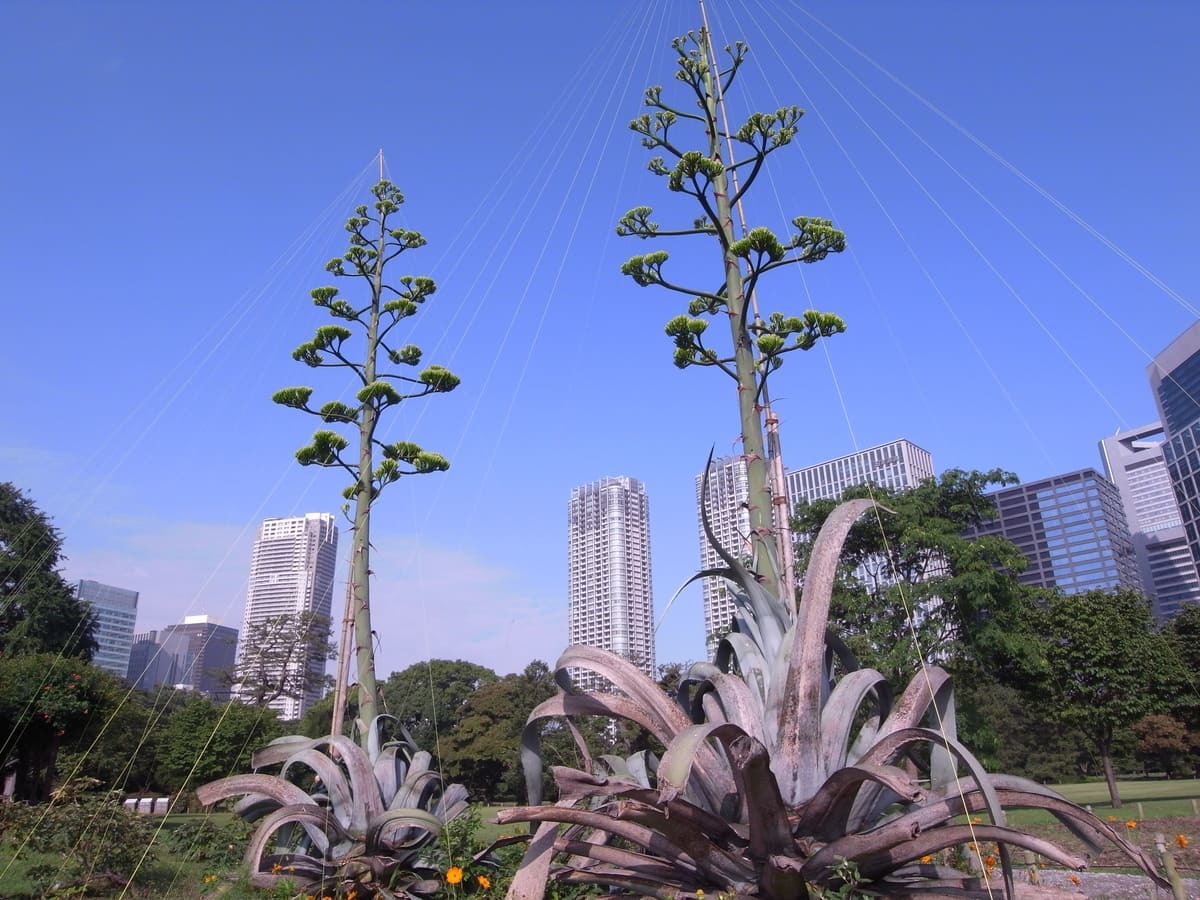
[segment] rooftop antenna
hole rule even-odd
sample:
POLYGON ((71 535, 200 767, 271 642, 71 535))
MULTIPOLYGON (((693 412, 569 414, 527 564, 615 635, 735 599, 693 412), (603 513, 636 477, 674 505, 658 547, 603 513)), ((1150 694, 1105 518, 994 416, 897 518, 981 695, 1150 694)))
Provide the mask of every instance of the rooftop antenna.
MULTIPOLYGON (((773 508, 772 517, 776 550, 780 562, 778 584, 780 598, 789 609, 794 609, 796 585, 795 559, 790 522, 790 514, 779 430, 779 421, 771 406, 768 390, 763 384, 760 404, 766 427, 766 444, 773 508)), ((721 80, 718 76, 713 80, 716 105, 720 112, 728 157, 728 170, 734 195, 740 193, 737 171, 732 168, 736 161, 721 80)), ((710 65, 716 67, 716 55, 704 0, 698 0, 704 38, 710 65)), ((738 196, 736 206, 741 232, 744 237, 748 229, 742 198, 738 196)), ((750 292, 749 298, 756 323, 761 321, 755 290, 750 292)))

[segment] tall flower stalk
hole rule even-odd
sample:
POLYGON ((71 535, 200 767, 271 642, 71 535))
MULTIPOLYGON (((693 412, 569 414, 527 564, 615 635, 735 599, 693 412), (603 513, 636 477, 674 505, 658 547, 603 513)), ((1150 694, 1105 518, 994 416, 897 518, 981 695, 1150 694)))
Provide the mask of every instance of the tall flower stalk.
POLYGON ((646 239, 698 235, 715 239, 721 258, 722 278, 713 290, 679 284, 663 273, 669 254, 663 250, 630 258, 621 269, 640 286, 655 285, 689 297, 688 312, 672 319, 665 328, 676 344, 675 363, 678 367, 705 366, 719 369, 735 382, 743 453, 748 472, 750 535, 757 576, 775 584, 779 576, 773 546, 774 527, 762 414, 768 378, 790 351, 811 349, 819 339, 845 331, 845 323, 835 314, 809 310, 797 317, 775 312, 764 318, 753 312, 752 299, 766 273, 792 264, 817 262, 845 249, 845 235, 825 219, 803 216, 791 220, 797 231, 782 241, 769 227, 754 227, 738 238, 733 219, 734 208, 754 185, 768 156, 792 141, 803 112, 796 105, 751 115, 739 129, 730 133, 722 127, 717 98, 729 90, 746 56, 747 47, 740 42, 728 49, 729 65, 722 71, 709 58, 707 33, 703 30, 674 40, 678 66, 676 76, 696 97, 698 113, 665 102, 661 85, 645 91, 645 105, 651 109, 629 124, 649 150, 662 152, 651 159, 649 170, 666 179, 668 190, 692 197, 702 214, 690 227, 660 228, 648 206, 634 207, 619 220, 618 234, 646 239), (720 351, 704 341, 708 318, 724 315, 729 323, 729 348, 720 351), (702 149, 685 149, 676 133, 680 126, 699 125, 702 149), (742 160, 727 162, 725 144, 731 140, 746 150, 742 160), (731 188, 734 173, 738 180, 736 189, 731 188))
POLYGON ((449 461, 409 441, 386 442, 377 437, 384 412, 409 400, 454 390, 460 380, 443 366, 429 365, 417 371, 423 352, 414 344, 397 345, 392 335, 398 324, 414 315, 437 288, 432 278, 403 275, 393 284, 385 282, 385 268, 403 253, 426 245, 420 233, 391 225, 405 198, 390 181, 381 180, 371 190, 375 203, 358 207, 346 223, 350 248, 325 266, 335 277, 360 279, 366 298, 354 301, 341 298, 337 286, 318 287, 310 293, 314 303, 338 323, 319 326, 313 339, 297 347, 292 357, 313 368, 333 367, 350 370, 357 388, 353 406, 334 399, 318 407, 310 406, 311 387, 289 387, 275 393, 273 401, 309 413, 332 425, 352 426, 357 432, 357 445, 329 428, 316 430, 310 443, 295 453, 300 464, 343 469, 353 480, 343 493, 352 512, 353 530, 349 586, 358 687, 359 740, 367 746, 367 724, 377 720, 378 697, 370 600, 370 527, 373 504, 383 489, 405 475, 445 471, 449 461))

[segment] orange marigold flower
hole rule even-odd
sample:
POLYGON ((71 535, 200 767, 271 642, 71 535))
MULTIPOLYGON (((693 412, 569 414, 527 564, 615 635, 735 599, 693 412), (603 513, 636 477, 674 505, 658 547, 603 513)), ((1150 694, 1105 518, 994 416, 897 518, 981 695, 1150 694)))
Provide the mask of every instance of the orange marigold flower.
POLYGON ((447 870, 445 878, 448 884, 455 885, 461 883, 464 876, 464 872, 462 868, 457 866, 452 866, 447 870))
POLYGON ((1069 880, 1072 884, 1077 885, 1081 883, 1079 878, 1073 874, 1069 876, 1069 880))
POLYGON ((1124 823, 1126 827, 1131 829, 1136 828, 1138 824, 1136 820, 1128 820, 1124 823))
POLYGON ((920 858, 920 863, 927 864, 932 862, 932 855, 926 854, 920 858))
POLYGON ((283 868, 281 864, 277 863, 272 866, 272 873, 278 874, 283 868))
POLYGON ((988 855, 984 860, 984 864, 989 868, 993 868, 996 864, 996 860, 994 856, 988 855))
POLYGON ((1189 845, 1189 841, 1187 837, 1183 834, 1177 834, 1175 837, 1175 841, 1178 846, 1182 849, 1186 849, 1189 845))
POLYGON ((1114 815, 1110 815, 1107 817, 1108 821, 1113 822, 1117 821, 1116 816, 1114 815))
POLYGON ((491 881, 487 876, 483 875, 477 875, 477 881, 479 886, 484 889, 489 889, 491 886, 491 881))

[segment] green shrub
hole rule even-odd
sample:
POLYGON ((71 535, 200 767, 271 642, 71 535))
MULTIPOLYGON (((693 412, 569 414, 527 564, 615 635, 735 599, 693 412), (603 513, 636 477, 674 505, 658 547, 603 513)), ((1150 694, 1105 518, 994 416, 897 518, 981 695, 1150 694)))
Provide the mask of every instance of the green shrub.
POLYGON ((185 821, 174 827, 165 828, 160 839, 163 845, 181 861, 198 862, 207 862, 217 869, 233 868, 240 862, 252 830, 249 824, 238 818, 227 822, 206 817, 198 821, 185 821))
POLYGON ((55 862, 31 867, 27 874, 48 897, 101 891, 123 885, 132 875, 154 840, 155 822, 125 809, 117 792, 105 794, 86 794, 63 802, 24 808, 17 814, 22 821, 7 835, 10 841, 24 844, 23 851, 55 855, 55 862))

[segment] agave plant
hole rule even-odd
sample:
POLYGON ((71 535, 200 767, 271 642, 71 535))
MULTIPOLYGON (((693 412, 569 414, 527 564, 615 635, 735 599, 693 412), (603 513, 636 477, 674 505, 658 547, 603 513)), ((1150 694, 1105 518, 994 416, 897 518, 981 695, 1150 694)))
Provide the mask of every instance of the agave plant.
POLYGON ((417 749, 411 738, 384 742, 379 735, 384 716, 373 721, 366 750, 348 737, 333 735, 312 739, 300 735, 278 738, 251 756, 255 774, 231 776, 199 787, 197 797, 205 805, 240 796, 233 810, 245 820, 258 823, 244 855, 253 885, 268 889, 286 880, 318 896, 356 891, 357 898, 419 896, 435 893, 441 880, 429 857, 429 849, 446 824, 467 810, 467 791, 459 784, 444 785, 441 776, 431 768, 431 754, 417 749), (280 766, 278 775, 259 773, 257 769, 280 766))
POLYGON ((672 697, 631 664, 603 649, 570 646, 555 665, 561 692, 531 713, 521 751, 531 805, 499 812, 498 821, 538 823, 509 897, 541 897, 548 882, 601 885, 661 898, 724 894, 738 897, 801 898, 812 888, 839 890, 852 881, 869 894, 901 896, 943 893, 983 897, 994 893, 985 878, 930 861, 938 851, 996 841, 1007 895, 1015 893, 1010 847, 1023 847, 1061 866, 1082 870, 1088 860, 1008 825, 1004 810, 1015 807, 1042 808, 1057 817, 1093 851, 1111 842, 1163 887, 1153 859, 1085 810, 1027 779, 989 774, 957 739, 950 676, 938 666, 925 666, 897 699, 880 673, 859 667, 841 642, 826 632, 838 554, 853 521, 874 504, 859 499, 842 504, 829 519, 816 540, 798 609, 793 609, 729 554, 720 552, 726 566, 696 576, 720 575, 733 581, 736 610, 732 632, 722 640, 715 662, 693 665, 672 697), (538 735, 546 718, 600 715, 627 720, 649 731, 666 748, 660 760, 646 754, 627 760, 589 756, 576 730, 586 768, 553 768, 560 799, 553 805, 540 804, 541 768, 538 735), (590 669, 614 684, 616 693, 578 693, 571 684, 568 668, 590 669))

